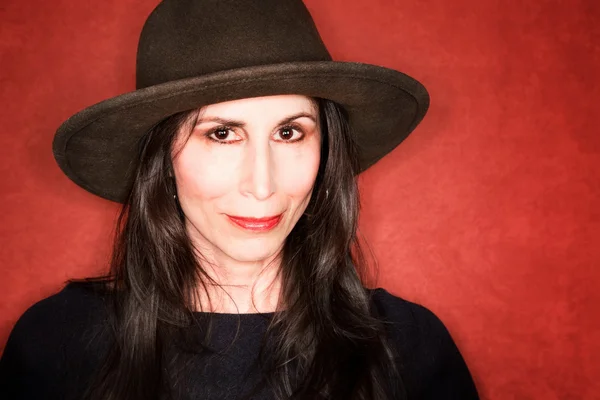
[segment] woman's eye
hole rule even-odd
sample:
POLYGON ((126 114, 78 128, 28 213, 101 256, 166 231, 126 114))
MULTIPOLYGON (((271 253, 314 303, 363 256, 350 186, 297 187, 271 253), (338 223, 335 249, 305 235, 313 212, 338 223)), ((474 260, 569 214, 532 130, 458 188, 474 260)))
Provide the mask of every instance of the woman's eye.
POLYGON ((221 142, 231 142, 231 140, 225 140, 229 137, 232 130, 228 128, 219 128, 212 130, 208 135, 209 138, 216 141, 221 142))
POLYGON ((283 127, 285 128, 281 128, 278 134, 283 141, 287 141, 292 142, 297 141, 302 139, 303 137, 299 130, 294 127, 283 127))

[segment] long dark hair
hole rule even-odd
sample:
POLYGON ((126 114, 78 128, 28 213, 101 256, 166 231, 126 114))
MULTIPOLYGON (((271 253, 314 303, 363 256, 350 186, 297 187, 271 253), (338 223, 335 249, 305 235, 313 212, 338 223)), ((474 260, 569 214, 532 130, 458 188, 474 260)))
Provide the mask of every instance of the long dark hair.
MULTIPOLYGON (((321 162, 311 199, 305 211, 285 241, 281 256, 281 290, 278 302, 286 308, 275 313, 268 327, 268 344, 261 347, 260 363, 265 372, 262 384, 270 386, 276 399, 332 399, 381 400, 402 398, 403 386, 395 366, 396 357, 393 345, 386 340, 386 328, 375 307, 365 286, 371 275, 357 235, 359 200, 356 178, 358 167, 357 150, 351 137, 347 114, 341 106, 329 100, 315 99, 319 109, 322 135, 321 162)), ((110 272, 106 277, 87 279, 108 293, 113 305, 111 332, 114 342, 85 395, 86 399, 121 400, 169 398, 165 370, 176 367, 165 355, 165 344, 176 335, 185 339, 185 331, 195 322, 192 305, 195 292, 211 283, 186 232, 182 211, 174 197, 176 190, 172 172, 172 153, 177 133, 192 123, 197 111, 192 110, 173 115, 155 126, 140 142, 139 161, 133 171, 133 185, 119 215, 110 272)))

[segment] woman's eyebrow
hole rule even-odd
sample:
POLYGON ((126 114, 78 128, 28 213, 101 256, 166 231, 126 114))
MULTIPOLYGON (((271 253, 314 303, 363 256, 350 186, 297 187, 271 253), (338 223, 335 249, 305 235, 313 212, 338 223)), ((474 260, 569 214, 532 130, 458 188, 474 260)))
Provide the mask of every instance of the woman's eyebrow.
MULTIPOLYGON (((232 119, 228 119, 219 117, 204 117, 197 120, 197 125, 202 123, 211 122, 215 122, 224 125, 232 127, 243 127, 247 124, 242 121, 232 119)), ((283 125, 291 122, 297 119, 302 117, 306 117, 310 119, 314 122, 317 123, 315 116, 309 113, 302 112, 287 117, 279 121, 278 125, 283 125)))

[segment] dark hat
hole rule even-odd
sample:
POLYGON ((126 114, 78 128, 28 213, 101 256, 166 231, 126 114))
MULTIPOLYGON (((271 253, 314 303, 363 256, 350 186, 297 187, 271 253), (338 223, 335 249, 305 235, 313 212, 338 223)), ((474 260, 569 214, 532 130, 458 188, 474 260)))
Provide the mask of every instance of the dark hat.
POLYGON ((106 199, 123 202, 133 182, 129 169, 137 162, 139 140, 157 123, 175 113, 229 100, 280 94, 298 94, 329 99, 343 105, 348 112, 353 136, 359 150, 360 171, 364 171, 402 142, 423 118, 429 105, 429 94, 418 81, 398 71, 370 64, 332 61, 308 11, 301 0, 164 0, 154 10, 145 22, 138 45, 136 77, 137 90, 108 99, 78 112, 62 124, 57 131, 53 143, 54 156, 63 172, 81 187, 106 199))

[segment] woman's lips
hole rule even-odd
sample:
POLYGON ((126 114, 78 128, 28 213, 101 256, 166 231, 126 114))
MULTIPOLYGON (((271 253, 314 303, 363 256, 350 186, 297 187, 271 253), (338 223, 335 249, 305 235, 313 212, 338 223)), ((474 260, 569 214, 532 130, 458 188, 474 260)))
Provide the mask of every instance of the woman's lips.
POLYGON ((242 228, 247 230, 259 232, 262 231, 268 231, 274 228, 279 222, 281 220, 282 214, 278 215, 269 217, 259 218, 253 218, 236 216, 226 215, 233 223, 242 228))

